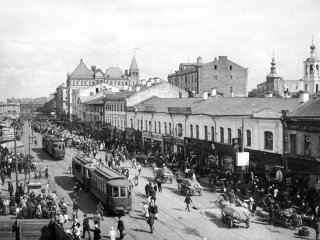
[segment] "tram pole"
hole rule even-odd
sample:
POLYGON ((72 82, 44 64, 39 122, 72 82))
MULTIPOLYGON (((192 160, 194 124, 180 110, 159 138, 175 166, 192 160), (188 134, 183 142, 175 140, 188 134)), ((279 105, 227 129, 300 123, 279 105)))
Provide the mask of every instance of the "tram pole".
POLYGON ((17 158, 16 145, 16 122, 14 119, 13 123, 14 131, 14 146, 15 162, 15 166, 16 182, 16 191, 17 191, 19 186, 18 183, 18 162, 17 158))

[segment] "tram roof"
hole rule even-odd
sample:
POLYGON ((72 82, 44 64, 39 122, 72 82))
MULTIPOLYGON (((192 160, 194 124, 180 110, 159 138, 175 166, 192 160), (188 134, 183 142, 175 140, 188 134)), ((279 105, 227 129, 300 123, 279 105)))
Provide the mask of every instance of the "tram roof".
POLYGON ((78 154, 75 156, 75 160, 79 161, 80 163, 84 165, 87 164, 94 163, 94 159, 93 159, 89 157, 84 156, 80 154, 78 154))
POLYGON ((43 135, 44 138, 47 138, 53 141, 54 142, 65 142, 61 139, 57 138, 52 135, 43 135))
POLYGON ((126 179, 125 176, 118 172, 117 171, 105 166, 100 166, 94 169, 94 171, 98 173, 98 174, 107 178, 110 180, 117 180, 126 179))
POLYGON ((118 180, 113 180, 109 181, 109 184, 112 186, 131 186, 132 184, 126 179, 116 179, 118 180))

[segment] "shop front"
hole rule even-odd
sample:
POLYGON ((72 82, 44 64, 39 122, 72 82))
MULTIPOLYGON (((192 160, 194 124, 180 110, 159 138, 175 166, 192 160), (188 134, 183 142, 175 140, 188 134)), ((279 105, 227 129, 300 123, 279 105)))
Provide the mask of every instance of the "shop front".
POLYGON ((152 145, 151 143, 152 149, 153 151, 157 151, 158 153, 162 153, 163 149, 163 138, 162 134, 152 133, 152 145))
POLYGON ((172 140, 174 140, 172 136, 168 135, 164 135, 163 138, 163 153, 166 154, 173 153, 174 141, 172 140))
POLYGON ((279 167, 283 167, 284 166, 283 162, 283 158, 281 154, 271 153, 262 151, 247 149, 245 147, 244 151, 249 153, 249 166, 248 171, 260 175, 268 177, 266 178, 271 178, 276 177, 276 173, 279 167))
POLYGON ((143 148, 145 153, 146 153, 150 152, 151 149, 152 135, 150 132, 142 132, 143 148))
POLYGON ((126 128, 125 132, 126 140, 127 147, 130 152, 134 149, 135 145, 135 129, 130 128, 126 128))
POLYGON ((138 130, 136 131, 135 132, 135 148, 137 152, 138 152, 142 151, 143 145, 143 143, 142 132, 138 130))
POLYGON ((184 140, 182 139, 175 138, 174 141, 175 145, 174 143, 174 148, 176 149, 175 154, 176 152, 176 158, 179 160, 184 160, 184 155, 185 157, 184 150, 184 140))
POLYGON ((214 147, 215 149, 218 161, 217 162, 217 167, 219 170, 228 171, 234 172, 235 168, 235 151, 232 145, 231 144, 219 143, 212 143, 214 144, 210 147, 214 147))

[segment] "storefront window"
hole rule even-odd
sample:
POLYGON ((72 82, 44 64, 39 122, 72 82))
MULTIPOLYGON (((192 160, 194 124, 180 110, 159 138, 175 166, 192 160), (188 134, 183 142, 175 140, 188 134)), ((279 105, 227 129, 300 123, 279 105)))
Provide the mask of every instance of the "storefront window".
POLYGON ((220 127, 220 142, 222 142, 223 144, 224 140, 224 128, 222 127, 220 127))
POLYGON ((154 131, 156 134, 157 130, 157 123, 158 122, 154 121, 154 131))
POLYGON ((193 125, 190 125, 190 137, 193 138, 193 125))
POLYGON ((251 146, 251 131, 249 130, 245 131, 247 132, 247 146, 251 146))
POLYGON ((307 135, 304 136, 305 148, 304 155, 307 156, 311 156, 311 137, 307 135))
POLYGON ((161 132, 161 122, 159 120, 158 124, 158 128, 160 134, 161 132))
POLYGON ((292 154, 296 154, 296 134, 290 134, 290 151, 292 154))
POLYGON ((264 148, 269 150, 273 150, 273 133, 269 131, 265 131, 267 132, 264 132, 265 146, 264 148))
POLYGON ((200 126, 196 125, 196 139, 199 139, 199 127, 200 126))
POLYGON ((152 130, 151 120, 150 122, 149 120, 149 132, 153 131, 152 130))
POLYGON ((169 123, 169 134, 173 133, 172 132, 171 123, 169 123))
POLYGON ((231 144, 232 135, 231 128, 226 129, 228 130, 228 143, 231 144))
POLYGON ((206 125, 204 128, 204 133, 205 137, 204 135, 206 141, 207 139, 208 141, 208 128, 206 125))

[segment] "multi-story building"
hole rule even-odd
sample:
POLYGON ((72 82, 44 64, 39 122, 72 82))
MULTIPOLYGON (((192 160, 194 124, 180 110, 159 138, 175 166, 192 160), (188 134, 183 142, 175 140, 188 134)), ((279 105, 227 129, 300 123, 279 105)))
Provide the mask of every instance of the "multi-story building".
POLYGON ((271 70, 270 74, 266 76, 266 81, 257 85, 257 89, 261 91, 269 92, 274 91, 278 92, 282 95, 284 95, 284 92, 297 92, 301 91, 308 92, 311 94, 317 93, 320 89, 320 71, 319 67, 320 65, 320 61, 315 51, 316 47, 313 43, 310 47, 311 51, 310 53, 310 57, 303 61, 303 78, 298 80, 285 80, 276 73, 276 63, 273 56, 271 64, 271 70))
POLYGON ((68 91, 67 87, 65 83, 61 84, 56 88, 56 113, 58 117, 62 117, 67 116, 68 106, 68 91))
POLYGON ((284 144, 285 166, 288 173, 295 173, 290 175, 292 181, 296 180, 300 181, 301 186, 306 187, 320 189, 320 95, 316 94, 309 100, 309 96, 306 92, 300 95, 301 101, 301 105, 294 111, 290 113, 285 113, 283 119, 283 125, 285 126, 284 139, 283 137, 284 144))
POLYGON ((29 116, 32 113, 37 111, 37 109, 43 107, 46 102, 47 102, 47 98, 45 97, 42 97, 38 98, 23 98, 17 99, 15 98, 7 99, 7 103, 20 103, 20 114, 25 116, 29 116))
POLYGON ((201 94, 204 92, 209 91, 213 88, 216 88, 219 93, 226 97, 237 96, 247 96, 248 90, 248 69, 241 66, 231 61, 225 56, 219 56, 219 59, 215 59, 214 61, 207 63, 202 63, 202 58, 198 57, 196 63, 180 63, 179 70, 172 74, 168 75, 168 82, 187 90, 196 94, 201 94))
POLYGON ((127 119, 128 127, 133 126, 134 131, 142 131, 142 140, 143 146, 147 149, 153 146, 157 146, 159 151, 167 151, 171 149, 180 157, 185 157, 196 156, 199 165, 207 164, 210 162, 217 164, 222 168, 232 170, 236 167, 234 141, 237 140, 241 149, 246 152, 249 152, 249 167, 251 171, 269 174, 274 170, 275 166, 283 166, 283 144, 282 140, 283 134, 283 126, 281 122, 282 114, 282 110, 291 111, 300 105, 299 99, 275 98, 271 99, 267 98, 247 98, 237 97, 229 98, 219 97, 213 89, 208 99, 206 94, 201 98, 175 99, 148 99, 140 103, 135 105, 133 111, 127 112, 127 119))
POLYGON ((0 105, 0 114, 20 114, 20 103, 7 103, 1 102, 0 105))
POLYGON ((77 104, 76 99, 78 98, 80 90, 93 86, 104 83, 108 85, 114 86, 122 90, 125 90, 132 86, 136 85, 140 83, 139 70, 135 57, 133 57, 131 65, 129 71, 127 69, 124 74, 121 69, 117 67, 109 67, 104 74, 101 69, 97 69, 96 66, 92 66, 90 70, 81 59, 79 64, 73 73, 68 73, 67 78, 68 109, 68 113, 70 117, 70 120, 75 121, 77 120, 76 112, 77 104))

